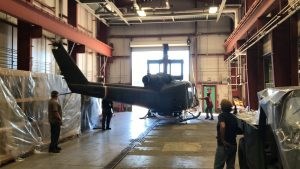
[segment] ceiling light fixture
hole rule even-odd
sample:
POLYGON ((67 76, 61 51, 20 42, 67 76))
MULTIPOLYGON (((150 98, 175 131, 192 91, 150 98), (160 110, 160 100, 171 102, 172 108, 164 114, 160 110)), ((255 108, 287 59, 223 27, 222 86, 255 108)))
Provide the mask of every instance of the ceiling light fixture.
POLYGON ((137 10, 137 14, 141 17, 145 17, 146 15, 145 11, 143 10, 137 10))
POLYGON ((209 8, 209 12, 210 14, 214 14, 217 13, 218 9, 218 7, 216 6, 212 6, 210 7, 209 8))
POLYGON ((165 5, 166 3, 166 8, 169 9, 170 9, 170 5, 168 0, 166 0, 165 5))
POLYGON ((105 4, 106 9, 112 12, 114 12, 112 6, 108 3, 105 4))
POLYGON ((216 14, 218 10, 218 7, 215 5, 214 0, 213 1, 212 5, 209 7, 209 13, 212 14, 216 14))

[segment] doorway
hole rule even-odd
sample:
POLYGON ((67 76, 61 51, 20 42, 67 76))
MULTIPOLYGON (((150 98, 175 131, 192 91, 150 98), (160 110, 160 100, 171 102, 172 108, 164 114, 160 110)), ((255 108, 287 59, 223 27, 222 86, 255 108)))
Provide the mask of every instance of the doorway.
MULTIPOLYGON (((209 94, 210 92, 211 101, 212 99, 213 107, 212 112, 217 112, 215 111, 216 105, 216 86, 214 85, 203 85, 203 97, 206 97, 208 92, 209 94)), ((207 105, 203 103, 203 111, 205 110, 207 105)))
MULTIPOLYGON (((163 49, 150 50, 152 49, 150 48, 148 49, 141 50, 137 49, 133 50, 131 54, 132 59, 132 85, 135 86, 139 86, 143 87, 142 77, 146 75, 147 75, 147 61, 150 60, 159 60, 163 58, 163 49)), ((188 81, 189 79, 189 51, 188 49, 184 49, 178 50, 174 49, 176 50, 169 50, 168 53, 168 58, 170 59, 183 60, 183 80, 188 81)), ((160 69, 159 65, 153 65, 149 67, 149 71, 152 75, 153 74, 159 73, 160 69)), ((136 111, 141 112, 146 114, 148 110, 148 109, 137 106, 133 106, 131 111, 136 111)), ((177 75, 178 73, 177 68, 175 69, 174 67, 174 71, 172 70, 171 74, 177 75)))

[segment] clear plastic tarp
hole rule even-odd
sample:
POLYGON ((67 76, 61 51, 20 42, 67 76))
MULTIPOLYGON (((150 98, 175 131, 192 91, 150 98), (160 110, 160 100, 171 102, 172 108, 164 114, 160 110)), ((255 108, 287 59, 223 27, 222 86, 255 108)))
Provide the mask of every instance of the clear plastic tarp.
POLYGON ((100 125, 101 120, 100 116, 101 112, 101 108, 99 100, 99 98, 91 97, 87 96, 83 96, 81 110, 81 131, 83 132, 91 130, 100 128, 101 124, 100 125))
POLYGON ((265 113, 267 117, 267 122, 271 127, 276 137, 275 139, 279 147, 279 151, 282 161, 283 167, 286 169, 291 169, 300 168, 300 162, 299 158, 300 148, 300 86, 295 87, 281 88, 274 88, 266 89, 258 93, 260 107, 262 108, 265 113))
POLYGON ((23 71, 4 69, 0 69, 0 164, 6 160, 11 159, 16 159, 43 146, 47 146, 50 141, 50 126, 48 120, 48 102, 51 90, 57 90, 61 95, 59 97, 59 101, 62 106, 63 114, 63 122, 60 139, 68 138, 69 137, 80 134, 81 118, 80 105, 81 107, 81 97, 77 94, 65 94, 70 92, 65 80, 61 76, 57 75, 34 73, 23 71))

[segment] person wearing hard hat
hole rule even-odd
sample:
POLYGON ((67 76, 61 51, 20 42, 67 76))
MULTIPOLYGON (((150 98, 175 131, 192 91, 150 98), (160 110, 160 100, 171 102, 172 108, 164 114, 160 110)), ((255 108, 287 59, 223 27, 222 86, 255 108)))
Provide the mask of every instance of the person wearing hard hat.
POLYGON ((217 147, 215 157, 214 165, 214 169, 223 169, 223 168, 226 162, 226 168, 229 169, 234 169, 235 167, 235 159, 237 148, 236 138, 238 131, 238 127, 237 120, 236 116, 231 113, 232 111, 232 104, 229 100, 225 99, 224 98, 221 102, 221 113, 218 117, 217 130, 217 147))

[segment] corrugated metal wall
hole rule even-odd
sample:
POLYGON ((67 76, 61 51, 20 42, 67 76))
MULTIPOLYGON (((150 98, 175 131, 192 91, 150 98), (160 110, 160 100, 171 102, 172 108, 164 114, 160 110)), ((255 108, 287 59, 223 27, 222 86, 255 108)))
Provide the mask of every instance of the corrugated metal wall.
POLYGON ((45 36, 41 37, 43 38, 32 39, 32 72, 47 73, 55 73, 55 61, 51 51, 52 47, 50 39, 45 36))
POLYGON ((17 67, 17 39, 17 30, 16 26, 7 23, 3 21, 0 21, 0 67, 5 68, 16 69, 17 67))
MULTIPOLYGON (((88 80, 96 82, 98 78, 97 57, 96 53, 91 50, 87 48, 86 49, 85 53, 77 54, 77 64, 88 80)), ((77 7, 78 16, 77 23, 77 27, 89 35, 93 37, 96 37, 96 26, 95 17, 88 11, 81 6, 79 4, 77 7)))
MULTIPOLYGON (((51 49, 52 49, 51 41, 54 39, 58 39, 61 38, 53 34, 43 30, 43 34, 41 38, 32 39, 32 72, 51 73, 58 73, 58 68, 55 63, 51 49)), ((17 48, 17 19, 6 14, 0 13, 0 17, 3 21, 0 22, 0 46, 1 50, 0 55, 0 62, 3 61, 0 67, 11 68, 16 68, 16 60, 15 65, 11 65, 12 63, 10 59, 11 55, 17 56, 16 52, 17 48)), ((86 52, 82 54, 78 54, 78 64, 80 68, 90 81, 97 81, 97 75, 98 77, 97 68, 97 54, 89 49, 86 49, 86 52)), ((56 16, 67 22, 67 17, 68 13, 67 8, 67 1, 61 0, 41 0, 37 1, 33 1, 33 4, 43 9, 43 10, 56 16)), ((96 37, 96 28, 95 19, 90 13, 80 6, 79 5, 77 9, 78 15, 78 28, 91 36, 96 37)))

